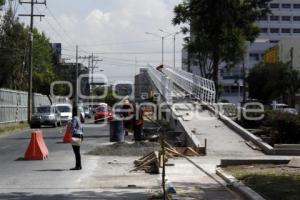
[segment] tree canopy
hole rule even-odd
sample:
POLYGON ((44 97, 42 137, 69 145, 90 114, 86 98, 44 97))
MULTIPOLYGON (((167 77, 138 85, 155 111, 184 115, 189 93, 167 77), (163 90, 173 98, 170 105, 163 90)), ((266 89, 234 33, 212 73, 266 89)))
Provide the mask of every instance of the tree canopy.
POLYGON ((253 42, 258 35, 260 31, 255 22, 258 18, 266 15, 269 11, 267 4, 270 0, 187 0, 183 0, 183 2, 176 6, 174 10, 175 16, 173 19, 173 25, 183 25, 182 32, 186 34, 189 33, 192 35, 185 38, 187 48, 190 55, 194 55, 192 60, 199 64, 201 75, 214 80, 217 87, 218 83, 218 76, 219 64, 222 62, 233 65, 241 61, 243 57, 245 49, 245 42, 248 41, 253 42))
MULTIPOLYGON (((29 27, 22 23, 15 17, 13 9, 9 8, 3 17, 0 26, 0 67, 0 87, 19 90, 28 90, 28 66, 29 32, 29 27)), ((49 40, 44 33, 40 33, 37 29, 34 29, 33 34, 33 91, 46 94, 49 94, 50 86, 51 82, 58 78, 54 73, 53 54, 49 44, 49 40)))

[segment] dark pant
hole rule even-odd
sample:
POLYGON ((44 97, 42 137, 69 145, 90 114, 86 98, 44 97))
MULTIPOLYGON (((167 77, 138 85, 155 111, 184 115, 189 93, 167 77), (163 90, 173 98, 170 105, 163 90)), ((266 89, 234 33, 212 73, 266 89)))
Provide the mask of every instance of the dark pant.
POLYGON ((134 128, 134 140, 137 141, 141 141, 142 139, 142 129, 143 125, 141 124, 139 125, 135 125, 134 128))
POLYGON ((81 159, 80 150, 80 146, 78 146, 72 145, 73 150, 75 155, 76 162, 76 166, 74 167, 79 168, 83 167, 81 165, 81 159))

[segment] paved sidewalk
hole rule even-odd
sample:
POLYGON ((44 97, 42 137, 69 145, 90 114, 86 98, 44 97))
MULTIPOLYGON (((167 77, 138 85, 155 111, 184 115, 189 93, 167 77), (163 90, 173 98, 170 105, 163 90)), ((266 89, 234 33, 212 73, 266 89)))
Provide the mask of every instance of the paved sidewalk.
MULTIPOLYGON (((201 200, 203 199, 208 200, 232 200, 241 199, 237 194, 224 187, 226 185, 224 181, 215 174, 214 164, 201 164, 197 167, 189 162, 183 158, 175 158, 177 159, 172 159, 168 162, 176 164, 173 166, 168 166, 166 169, 167 174, 167 178, 176 189, 176 195, 172 195, 174 199, 201 200), (205 172, 201 171, 198 167, 204 168, 205 172)), ((191 158, 199 164, 198 163, 204 163, 204 159, 202 162, 201 158, 191 158)))
POLYGON ((225 182, 220 177, 216 175, 216 168, 220 163, 221 159, 281 159, 287 159, 287 156, 268 156, 263 154, 262 152, 251 149, 239 135, 229 128, 208 111, 204 111, 198 113, 198 118, 194 117, 191 120, 187 121, 180 120, 186 131, 190 133, 194 137, 199 140, 202 147, 204 144, 204 139, 207 139, 207 155, 202 157, 189 157, 194 164, 183 158, 178 158, 170 159, 168 163, 174 163, 174 166, 169 166, 166 168, 167 178, 173 185, 177 191, 177 195, 174 196, 179 199, 190 199, 221 200, 243 199, 235 193, 225 187, 225 182))

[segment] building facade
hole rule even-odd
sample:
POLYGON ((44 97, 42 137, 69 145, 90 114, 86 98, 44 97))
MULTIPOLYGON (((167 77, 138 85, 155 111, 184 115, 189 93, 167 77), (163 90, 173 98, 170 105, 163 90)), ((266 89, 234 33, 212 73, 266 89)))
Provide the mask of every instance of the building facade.
MULTIPOLYGON (((225 100, 234 103, 238 103, 242 101, 242 94, 244 89, 243 80, 244 71, 246 76, 251 68, 263 60, 265 51, 278 44, 282 40, 289 41, 289 39, 293 39, 293 41, 300 39, 300 0, 273 0, 268 4, 272 13, 265 17, 263 17, 257 20, 257 24, 262 32, 254 43, 248 43, 246 53, 244 59, 244 63, 239 64, 234 67, 227 67, 223 62, 220 66, 219 77, 220 85, 222 85, 222 95, 220 100, 225 100)), ((187 61, 187 53, 183 51, 183 59, 182 68, 195 74, 199 74, 198 66, 193 66, 193 62, 191 62, 189 67, 187 61)), ((284 49, 285 52, 283 62, 288 62, 291 57, 288 55, 291 49, 293 49, 293 44, 298 45, 298 42, 291 42, 287 45, 289 49, 284 49)), ((294 63, 297 55, 300 55, 294 47, 294 63)))

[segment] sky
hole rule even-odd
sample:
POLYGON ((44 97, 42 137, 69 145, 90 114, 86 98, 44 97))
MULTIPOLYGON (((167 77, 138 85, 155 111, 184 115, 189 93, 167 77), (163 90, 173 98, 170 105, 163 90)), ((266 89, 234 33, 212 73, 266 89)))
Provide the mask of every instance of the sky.
MULTIPOLYGON (((174 16, 173 9, 182 0, 47 0, 47 7, 40 5, 35 5, 35 14, 44 14, 47 16, 41 20, 35 17, 35 27, 42 31, 49 37, 51 42, 62 43, 63 51, 63 58, 71 59, 66 62, 74 61, 76 45, 79 47, 79 56, 88 56, 93 52, 96 58, 104 60, 96 63, 97 68, 96 72, 101 70, 109 77, 109 82, 120 81, 132 81, 134 76, 138 71, 138 67, 144 67, 148 64, 156 66, 162 63, 162 41, 161 37, 148 34, 145 32, 150 32, 159 35, 167 35, 166 33, 174 33, 180 30, 180 27, 172 25, 171 21, 174 16), (161 28, 165 33, 161 32, 161 28)), ((164 63, 173 67, 173 49, 174 43, 173 36, 169 36, 164 43, 164 63)), ((176 60, 176 67, 181 67, 181 51, 184 37, 181 33, 176 36, 176 60)), ((21 4, 18 8, 18 13, 29 13, 30 9, 29 5, 21 4)), ((29 24, 29 19, 22 18, 21 21, 29 24)), ((80 59, 80 62, 87 63, 86 60, 80 59)))

